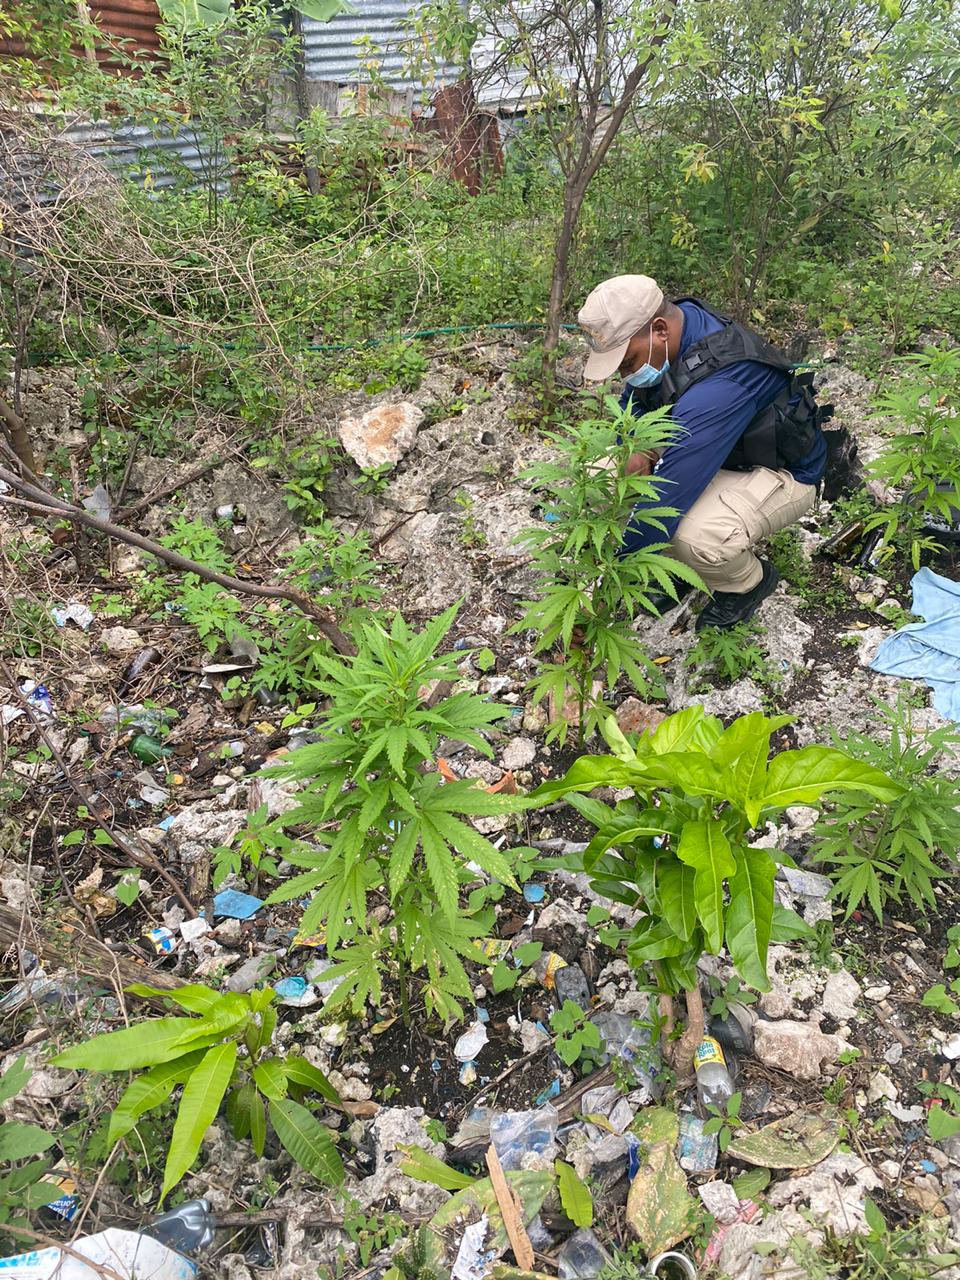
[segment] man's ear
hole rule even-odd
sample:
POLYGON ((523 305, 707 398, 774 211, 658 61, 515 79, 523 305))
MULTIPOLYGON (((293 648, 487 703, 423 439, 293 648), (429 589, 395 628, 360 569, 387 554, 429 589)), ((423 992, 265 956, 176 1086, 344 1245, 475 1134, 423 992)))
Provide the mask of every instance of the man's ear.
POLYGON ((654 319, 651 323, 651 329, 655 336, 659 338, 668 338, 670 330, 669 324, 666 317, 662 316, 654 319))

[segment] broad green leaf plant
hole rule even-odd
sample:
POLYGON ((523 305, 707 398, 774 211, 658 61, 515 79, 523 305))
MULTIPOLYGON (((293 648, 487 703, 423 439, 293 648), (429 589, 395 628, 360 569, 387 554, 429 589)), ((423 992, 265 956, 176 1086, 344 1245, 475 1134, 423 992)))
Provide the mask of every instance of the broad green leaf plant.
MULTIPOLYGON (((55 1136, 36 1125, 4 1120, 0 1125, 0 1240, 7 1235, 16 1240, 18 1224, 29 1222, 30 1213, 55 1201, 62 1193, 56 1183, 44 1178, 53 1161, 43 1155, 56 1141, 55 1136)), ((6 1102, 22 1091, 32 1075, 23 1056, 13 1062, 0 1079, 0 1103, 6 1102)))
POLYGON ((668 542, 664 520, 676 513, 653 478, 625 472, 632 454, 663 449, 675 433, 663 409, 638 419, 620 408, 615 397, 607 396, 592 416, 568 429, 547 433, 546 440, 560 453, 557 461, 539 464, 524 474, 543 495, 544 524, 521 533, 520 541, 532 549, 539 590, 538 599, 524 602, 525 614, 514 630, 534 630, 534 652, 549 654, 530 686, 536 702, 548 700, 555 713, 546 738, 564 741, 570 724, 561 712, 572 690, 578 718, 578 742, 582 745, 607 714, 604 696, 624 673, 642 698, 658 688, 660 677, 632 623, 639 612, 658 617, 660 611, 650 595, 655 592, 677 599, 676 580, 702 586, 696 572, 663 554, 668 542), (628 555, 620 555, 624 530, 631 520, 655 527, 663 540, 628 555), (633 511, 639 502, 645 504, 642 513, 633 511))
POLYGON ((303 1102, 311 1094, 335 1105, 340 1100, 324 1074, 297 1053, 281 1057, 270 1050, 277 1019, 272 988, 246 994, 220 993, 197 983, 169 992, 137 984, 127 990, 144 997, 166 997, 188 1014, 148 1020, 119 1031, 103 1034, 57 1054, 54 1065, 102 1073, 139 1072, 121 1097, 109 1120, 108 1143, 111 1147, 133 1131, 142 1117, 167 1102, 176 1087, 182 1090, 164 1171, 161 1202, 195 1164, 204 1135, 225 1102, 225 1115, 236 1138, 250 1140, 258 1157, 264 1153, 268 1122, 293 1160, 324 1183, 338 1185, 343 1181, 343 1168, 330 1131, 303 1102))
POLYGON ((612 755, 580 757, 563 778, 540 786, 530 799, 547 803, 564 795, 598 830, 581 857, 596 892, 644 912, 628 937, 628 956, 636 967, 652 964, 668 1024, 672 1024, 672 995, 685 991, 689 1025, 681 1051, 704 1030, 696 964, 704 953, 719 954, 724 947, 742 980, 761 990, 768 990, 767 953, 770 942, 800 935, 805 928, 797 916, 774 903, 774 879, 778 864, 795 865, 783 850, 752 847, 751 831, 792 804, 818 805, 826 794, 857 791, 886 802, 896 799, 904 788, 879 770, 834 747, 812 746, 782 752, 769 760, 771 735, 791 719, 785 716, 767 717, 758 712, 741 716, 728 727, 696 705, 665 719, 653 733, 628 743, 611 716, 603 727, 612 755), (612 807, 583 794, 601 786, 632 789, 633 796, 612 807))
POLYGON ((388 627, 372 620, 354 629, 359 651, 354 658, 317 657, 323 676, 314 683, 328 704, 319 726, 323 740, 300 748, 268 773, 305 782, 299 805, 276 820, 275 830, 295 828, 309 832, 283 851, 284 860, 305 870, 274 890, 267 902, 282 902, 313 895, 300 924, 305 932, 323 931, 334 966, 324 977, 338 984, 328 999, 328 1008, 348 1003, 355 1012, 381 1001, 385 974, 399 979, 402 1013, 409 1019, 409 980, 414 973, 425 973, 423 992, 427 1010, 454 1019, 473 995, 462 960, 487 963, 475 940, 488 934, 493 916, 489 902, 504 886, 517 887, 514 870, 518 850, 500 851, 471 825, 469 817, 505 813, 520 806, 517 800, 491 794, 473 780, 444 781, 434 765, 442 738, 458 738, 489 757, 492 750, 482 734, 510 711, 468 692, 454 693, 429 706, 423 694, 438 681, 455 681, 463 653, 438 654, 459 607, 454 605, 417 634, 397 614, 388 627), (478 868, 493 884, 477 889, 461 904, 461 886, 478 878, 478 868), (372 907, 387 902, 391 917, 377 924, 372 907))

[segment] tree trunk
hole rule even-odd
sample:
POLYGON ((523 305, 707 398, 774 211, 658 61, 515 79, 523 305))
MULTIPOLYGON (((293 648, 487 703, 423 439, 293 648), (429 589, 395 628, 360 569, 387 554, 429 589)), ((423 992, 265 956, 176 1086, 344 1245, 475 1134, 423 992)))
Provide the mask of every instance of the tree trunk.
POLYGON ((693 1070, 693 1058, 697 1047, 703 1038, 705 1030, 705 1018, 701 994, 698 985, 684 991, 687 1015, 687 1025, 681 1037, 676 1043, 673 1055, 673 1063, 679 1080, 687 1079, 693 1070))
POLYGON ((13 410, 3 397, 0 397, 0 418, 11 445, 18 459, 29 474, 36 475, 37 467, 32 445, 28 436, 23 418, 13 410))
MULTIPOLYGON (((303 30, 303 15, 294 8, 291 12, 292 28, 296 38, 294 54, 294 78, 297 106, 298 123, 305 121, 310 113, 303 30)), ((320 190, 319 172, 315 165, 304 163, 304 172, 310 195, 317 195, 320 190)))

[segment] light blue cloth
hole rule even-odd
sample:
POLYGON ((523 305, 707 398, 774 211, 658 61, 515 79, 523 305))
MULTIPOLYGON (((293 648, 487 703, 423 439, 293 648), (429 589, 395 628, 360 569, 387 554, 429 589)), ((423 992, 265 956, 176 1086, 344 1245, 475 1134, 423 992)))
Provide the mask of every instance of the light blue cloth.
POLYGON ((870 668, 884 674, 925 681, 933 692, 933 704, 938 713, 946 719, 960 722, 960 584, 936 574, 924 566, 912 579, 913 597, 912 612, 926 621, 907 625, 881 642, 870 668))

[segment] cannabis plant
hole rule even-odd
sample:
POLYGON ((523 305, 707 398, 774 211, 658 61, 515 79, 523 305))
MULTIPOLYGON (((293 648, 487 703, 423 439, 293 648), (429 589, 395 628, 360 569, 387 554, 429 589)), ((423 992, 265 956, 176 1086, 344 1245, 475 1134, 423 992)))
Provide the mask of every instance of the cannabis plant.
POLYGON ((717 680, 735 681, 748 676, 763 684, 771 683, 774 673, 759 642, 767 630, 755 619, 728 628, 704 627, 696 636, 695 641, 683 659, 684 668, 692 674, 691 691, 709 687, 710 683, 717 680))
MULTIPOLYGON (((613 755, 579 758, 562 779, 544 784, 530 799, 547 802, 564 795, 598 830, 581 857, 596 892, 643 912, 628 938, 628 957, 637 967, 652 963, 659 991, 669 996, 685 990, 689 1022, 687 1044, 703 1033, 703 1013, 697 979, 697 962, 704 953, 718 954, 724 946, 743 981, 767 991, 768 944, 805 931, 797 916, 774 903, 774 880, 777 864, 794 865, 786 852, 751 846, 750 831, 791 804, 816 805, 829 793, 859 791, 884 801, 894 801, 904 789, 878 769, 833 747, 813 746, 782 752, 768 762, 771 734, 791 720, 786 716, 742 715, 728 727, 696 705, 670 717, 631 747, 611 716, 602 728, 613 755), (612 807, 581 794, 600 786, 631 789, 634 795, 612 807)), ((673 1008, 664 1000, 664 1015, 670 1023, 673 1008)))
POLYGON ((942 751, 955 752, 960 745, 960 727, 950 724, 926 733, 916 728, 909 699, 902 694, 893 708, 875 699, 877 711, 888 733, 884 741, 855 731, 833 736, 836 745, 855 758, 883 771, 901 784, 900 794, 879 805, 858 794, 840 795, 814 828, 814 857, 824 864, 834 880, 834 896, 843 903, 847 918, 865 901, 879 920, 891 903, 900 903, 905 895, 918 910, 936 910, 935 879, 954 872, 960 839, 960 789, 956 780, 937 771, 935 761, 942 751))
POLYGON ((306 834, 283 852, 285 860, 305 870, 275 890, 267 901, 280 902, 312 895, 300 928, 308 933, 322 930, 335 965, 324 977, 338 983, 328 1002, 334 1006, 348 1001, 355 1011, 381 1002, 384 975, 398 978, 403 1016, 409 1018, 409 976, 425 973, 423 993, 428 1010, 455 1018, 472 995, 463 959, 485 962, 475 940, 487 934, 493 919, 481 889, 461 905, 460 886, 483 875, 516 888, 511 859, 517 851, 500 851, 464 818, 508 812, 519 802, 490 794, 475 781, 443 780, 434 763, 443 737, 459 739, 488 756, 493 754, 482 733, 509 712, 469 692, 454 693, 429 706, 424 693, 439 681, 455 680, 464 653, 437 654, 458 612, 455 605, 417 634, 396 614, 388 627, 372 620, 354 629, 359 651, 355 658, 317 657, 323 676, 315 682, 328 704, 320 723, 321 741, 300 748, 268 773, 305 783, 299 806, 278 818, 274 829, 305 828, 306 834), (389 907, 388 919, 372 909, 384 903, 389 907))
POLYGON ((658 616, 655 593, 677 599, 676 580, 701 586, 695 571, 663 554, 668 542, 664 521, 676 512, 662 501, 670 499, 652 477, 626 472, 632 454, 663 449, 674 435, 664 409, 637 419, 621 409, 613 396, 603 400, 606 411, 566 430, 548 433, 546 438, 560 454, 558 461, 539 464, 524 475, 544 494, 544 525, 524 531, 520 540, 533 549, 533 564, 539 579, 539 598, 524 603, 524 616, 513 630, 534 629, 534 652, 552 654, 530 685, 536 702, 549 699, 554 711, 547 738, 564 741, 569 725, 562 711, 572 689, 578 719, 580 744, 595 731, 605 714, 604 696, 624 673, 641 696, 649 696, 659 685, 659 674, 631 623, 638 612, 658 616), (663 540, 631 554, 622 554, 623 531, 631 521, 657 528, 663 540))
POLYGON ((170 992, 136 984, 127 989, 136 995, 167 998, 191 1015, 154 1018, 115 1032, 102 1034, 56 1055, 55 1065, 103 1073, 140 1072, 123 1094, 109 1119, 108 1142, 111 1146, 135 1129, 142 1116, 165 1104, 177 1087, 182 1090, 164 1170, 161 1200, 182 1180, 197 1158, 203 1137, 225 1101, 226 1118, 237 1139, 249 1138, 258 1157, 264 1153, 268 1121, 292 1159, 323 1182, 337 1184, 343 1181, 343 1168, 331 1132, 302 1101, 310 1093, 332 1103, 340 1101, 325 1075, 299 1054, 282 1057, 270 1051, 277 1020, 273 989, 244 993, 219 993, 202 985, 187 985, 170 992))
POLYGON ((868 518, 865 529, 883 529, 882 545, 908 545, 913 566, 918 570, 923 553, 939 546, 929 529, 943 529, 955 523, 960 505, 960 349, 929 346, 921 353, 908 355, 899 364, 904 376, 888 387, 878 401, 877 418, 895 420, 896 428, 879 457, 867 468, 872 478, 901 490, 900 501, 868 518))

